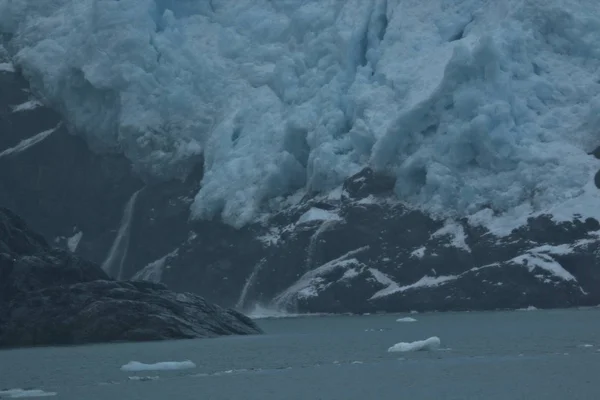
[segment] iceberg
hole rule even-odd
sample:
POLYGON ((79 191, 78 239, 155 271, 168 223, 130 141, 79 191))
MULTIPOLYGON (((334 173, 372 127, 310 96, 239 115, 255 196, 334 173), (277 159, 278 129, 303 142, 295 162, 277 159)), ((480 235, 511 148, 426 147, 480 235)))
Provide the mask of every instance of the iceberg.
POLYGON ((401 342, 397 343, 389 348, 387 352, 405 352, 422 351, 426 351, 435 350, 439 348, 441 341, 436 335, 427 339, 411 342, 401 342))
POLYGON ((132 372, 149 371, 174 370, 191 369, 196 367, 196 364, 189 360, 184 361, 170 361, 160 362, 149 364, 144 363, 136 361, 132 361, 120 367, 121 371, 132 372))

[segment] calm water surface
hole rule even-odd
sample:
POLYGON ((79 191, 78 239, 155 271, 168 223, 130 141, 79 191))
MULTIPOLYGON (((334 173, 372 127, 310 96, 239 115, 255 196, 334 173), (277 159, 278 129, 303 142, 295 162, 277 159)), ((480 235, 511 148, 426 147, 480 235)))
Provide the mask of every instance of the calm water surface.
POLYGON ((193 399, 290 400, 417 399, 554 400, 600 400, 600 309, 517 312, 420 314, 414 323, 395 322, 399 315, 309 317, 258 321, 267 334, 247 337, 228 337, 219 339, 27 349, 0 351, 0 389, 27 388, 58 393, 53 399, 100 400, 166 400, 193 399), (171 371, 122 372, 119 367, 133 360, 147 363, 190 360, 198 366, 194 369, 171 371), (388 347, 400 341, 420 340, 437 335, 442 341, 441 350, 410 353, 387 353, 388 347))

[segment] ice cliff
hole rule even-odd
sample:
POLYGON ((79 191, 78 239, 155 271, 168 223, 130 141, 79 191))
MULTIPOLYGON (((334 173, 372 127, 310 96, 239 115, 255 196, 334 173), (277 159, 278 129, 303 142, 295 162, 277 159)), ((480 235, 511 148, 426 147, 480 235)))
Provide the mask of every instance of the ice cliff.
POLYGON ((199 218, 221 215, 226 222, 239 227, 254 219, 263 207, 277 207, 278 198, 300 191, 330 191, 367 165, 396 176, 396 193, 400 199, 435 215, 468 217, 501 233, 521 224, 529 214, 551 213, 559 220, 597 216, 600 196, 592 180, 600 162, 588 154, 600 144, 600 21, 597 0, 248 0, 0 0, 0 30, 7 35, 7 48, 38 94, 64 114, 72 128, 98 150, 123 152, 146 177, 161 178, 181 177, 202 158, 206 172, 190 211, 199 218))

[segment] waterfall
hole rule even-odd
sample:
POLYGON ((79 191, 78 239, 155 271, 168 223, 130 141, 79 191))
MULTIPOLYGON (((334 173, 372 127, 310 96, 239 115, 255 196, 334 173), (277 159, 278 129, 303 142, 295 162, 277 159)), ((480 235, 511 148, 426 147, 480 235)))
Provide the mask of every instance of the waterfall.
POLYGON ((244 307, 249 289, 253 286, 259 271, 263 266, 266 260, 263 259, 257 263, 256 263, 251 273, 247 279, 243 287, 238 300, 235 307, 236 309, 240 310, 244 307))
POLYGON ((105 260, 102 265, 102 269, 110 276, 117 279, 122 279, 123 265, 128 252, 130 234, 132 217, 136 202, 137 197, 141 189, 132 195, 125 205, 119 229, 116 237, 105 260))

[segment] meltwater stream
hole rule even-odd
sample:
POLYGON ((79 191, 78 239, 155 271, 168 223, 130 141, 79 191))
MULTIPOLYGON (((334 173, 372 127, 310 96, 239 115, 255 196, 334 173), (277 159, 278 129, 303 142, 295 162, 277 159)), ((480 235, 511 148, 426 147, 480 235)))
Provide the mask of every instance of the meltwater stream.
POLYGON ((118 399, 132 400, 193 399, 289 400, 440 399, 514 400, 518 399, 571 400, 600 399, 600 383, 596 377, 600 366, 600 309, 580 310, 526 311, 479 313, 411 314, 417 320, 411 323, 397 322, 398 315, 304 317, 260 320, 266 335, 212 339, 11 350, 0 352, 0 396, 9 397, 6 393, 54 394, 56 399, 91 400, 118 399), (437 335, 442 343, 437 350, 402 353, 387 352, 388 348, 396 343, 425 339, 437 335), (186 369, 133 371, 123 365, 157 365, 180 365, 169 361, 185 362, 186 369))

